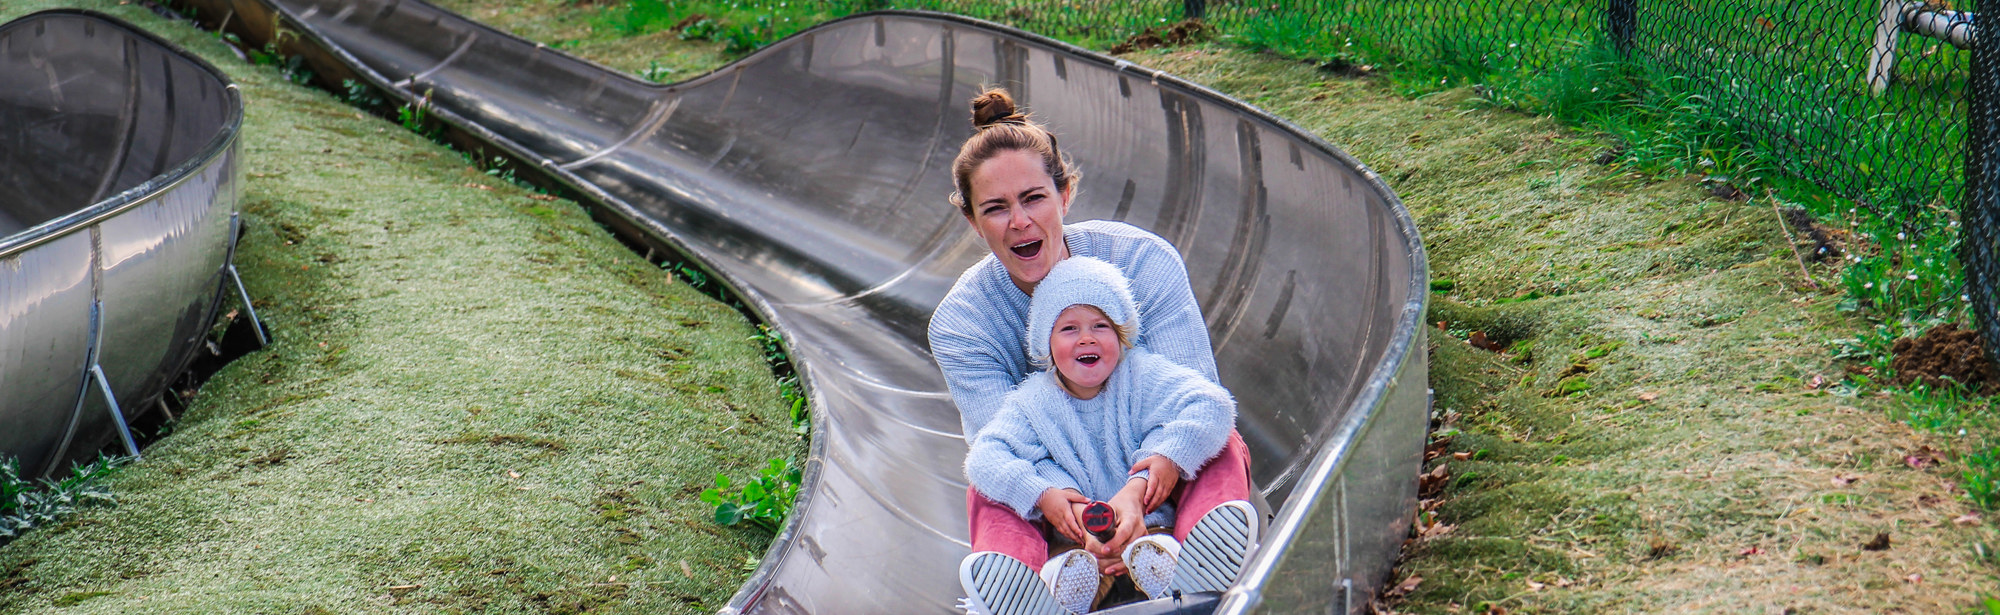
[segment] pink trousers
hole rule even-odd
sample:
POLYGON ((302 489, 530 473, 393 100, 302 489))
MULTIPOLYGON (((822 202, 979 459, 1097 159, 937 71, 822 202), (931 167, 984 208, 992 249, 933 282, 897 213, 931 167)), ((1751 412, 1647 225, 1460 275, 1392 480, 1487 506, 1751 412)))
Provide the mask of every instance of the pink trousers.
MULTIPOLYGON (((1209 511, 1224 502, 1249 499, 1250 458, 1245 443, 1233 429, 1223 448, 1214 459, 1198 470, 1195 479, 1179 482, 1172 497, 1177 506, 1174 539, 1184 541, 1196 522, 1209 511)), ((1048 546, 1039 523, 1025 520, 1005 505, 990 500, 969 486, 967 493, 967 505, 973 552, 994 551, 1016 558, 1038 572, 1049 557, 1048 546)))

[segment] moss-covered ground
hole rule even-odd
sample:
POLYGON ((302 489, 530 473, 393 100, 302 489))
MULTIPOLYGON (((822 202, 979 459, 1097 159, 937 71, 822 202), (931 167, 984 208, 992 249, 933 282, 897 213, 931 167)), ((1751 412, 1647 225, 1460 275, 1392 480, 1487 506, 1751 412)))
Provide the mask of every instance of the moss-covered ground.
POLYGON ((92 509, 0 548, 0 613, 705 612, 725 604, 770 539, 766 532, 717 526, 696 497, 718 471, 745 478, 770 458, 797 454, 799 445, 750 323, 735 310, 696 293, 620 245, 573 204, 521 189, 479 171, 454 152, 237 58, 213 36, 117 0, 27 1, 0 3, 0 21, 57 5, 112 13, 195 51, 236 78, 247 105, 242 141, 243 201, 248 230, 237 260, 277 343, 216 373, 169 435, 110 482, 118 507, 92 509))

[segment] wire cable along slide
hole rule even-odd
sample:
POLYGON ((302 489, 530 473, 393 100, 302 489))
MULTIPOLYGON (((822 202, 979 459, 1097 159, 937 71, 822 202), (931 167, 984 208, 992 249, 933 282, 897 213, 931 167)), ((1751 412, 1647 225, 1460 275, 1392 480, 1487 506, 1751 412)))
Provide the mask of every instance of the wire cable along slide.
POLYGON ((140 453, 126 422, 155 413, 171 413, 164 395, 197 357, 224 298, 232 295, 251 307, 232 263, 237 226, 237 140, 243 108, 235 86, 220 71, 176 47, 103 14, 58 9, 36 13, 0 25, 0 453, 19 460, 23 476, 47 476, 117 440, 132 457, 140 453))
POLYGON ((588 203, 595 216, 644 250, 673 250, 713 271, 754 311, 782 332, 814 408, 812 447, 796 512, 725 612, 950 612, 960 594, 955 565, 967 553, 961 424, 924 340, 929 314, 959 273, 986 252, 945 196, 951 191, 948 164, 970 129, 964 105, 984 84, 1004 85, 1054 129, 1085 172, 1072 220, 1116 218, 1156 231, 1182 250, 1213 339, 1222 378, 1241 402, 1239 428, 1253 451, 1253 477, 1277 511, 1240 581, 1227 592, 1119 607, 1123 612, 1357 611, 1385 581, 1409 528, 1428 415, 1423 316, 1427 286, 1424 254, 1409 213, 1376 175, 1342 152, 1277 118, 1199 86, 1036 35, 951 15, 901 12, 865 13, 809 29, 705 76, 672 85, 653 85, 472 22, 417 0, 189 0, 207 25, 225 24, 252 46, 275 40, 284 54, 303 56, 324 83, 366 83, 442 122, 445 139, 463 147, 507 154, 588 203))

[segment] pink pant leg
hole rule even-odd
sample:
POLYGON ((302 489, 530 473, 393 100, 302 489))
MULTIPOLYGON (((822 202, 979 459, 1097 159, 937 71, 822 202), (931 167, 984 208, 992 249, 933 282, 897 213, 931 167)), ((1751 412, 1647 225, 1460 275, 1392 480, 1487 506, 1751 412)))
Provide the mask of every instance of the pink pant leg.
POLYGON ((1049 558, 1047 543, 1041 531, 1035 524, 1020 517, 1013 510, 978 493, 976 488, 967 487, 967 511, 970 524, 971 548, 973 552, 992 551, 1013 557, 1038 572, 1049 558))
POLYGON ((1200 518, 1219 504, 1234 500, 1248 500, 1250 492, 1250 459, 1247 446, 1236 431, 1232 430, 1222 450, 1204 466, 1198 470, 1195 478, 1181 483, 1176 489, 1176 520, 1173 534, 1176 541, 1184 541, 1200 518))

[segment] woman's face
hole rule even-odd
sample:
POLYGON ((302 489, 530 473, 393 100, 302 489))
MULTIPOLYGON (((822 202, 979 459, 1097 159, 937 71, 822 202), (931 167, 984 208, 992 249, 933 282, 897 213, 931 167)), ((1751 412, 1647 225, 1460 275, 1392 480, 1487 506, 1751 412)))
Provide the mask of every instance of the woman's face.
POLYGON ((1112 322, 1100 310, 1088 305, 1072 305, 1059 314, 1053 325, 1050 336, 1051 362, 1061 377, 1062 384, 1074 396, 1081 399, 1092 399, 1100 392, 1121 358, 1122 349, 1112 322))
POLYGON ((1070 195, 1059 190, 1036 154, 1024 150, 1008 150, 988 159, 973 170, 969 183, 970 223, 1006 269, 1016 285, 1029 294, 1055 264, 1069 255, 1062 234, 1062 221, 1069 207, 1070 195))

